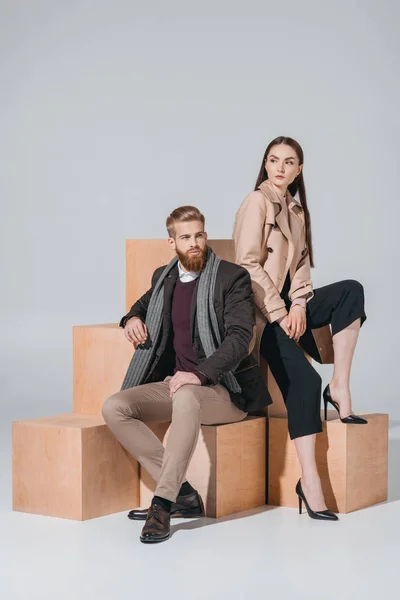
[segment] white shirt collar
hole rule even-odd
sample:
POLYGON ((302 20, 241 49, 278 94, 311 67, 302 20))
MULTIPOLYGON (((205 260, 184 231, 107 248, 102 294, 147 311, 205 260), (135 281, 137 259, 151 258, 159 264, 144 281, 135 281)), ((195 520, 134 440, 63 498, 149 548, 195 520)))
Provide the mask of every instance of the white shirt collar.
POLYGON ((199 277, 200 273, 201 272, 187 272, 183 270, 179 261, 178 262, 179 277, 181 282, 185 283, 193 281, 199 277))

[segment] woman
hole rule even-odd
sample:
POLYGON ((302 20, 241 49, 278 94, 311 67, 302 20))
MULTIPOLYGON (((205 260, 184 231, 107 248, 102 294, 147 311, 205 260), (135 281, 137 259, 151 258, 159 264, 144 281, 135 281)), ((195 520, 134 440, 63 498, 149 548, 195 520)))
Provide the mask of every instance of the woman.
POLYGON ((316 347, 315 339, 319 329, 331 325, 334 356, 334 372, 330 383, 324 391, 325 419, 327 404, 334 405, 343 423, 366 424, 366 420, 352 414, 349 384, 351 364, 360 328, 365 320, 363 287, 355 280, 346 280, 313 290, 309 267, 314 266, 311 230, 303 174, 303 150, 293 138, 278 137, 269 144, 265 152, 255 189, 245 200, 237 213, 234 232, 236 262, 247 268, 251 276, 257 311, 257 338, 260 354, 266 360, 281 391, 287 408, 289 433, 295 443, 303 475, 296 486, 300 510, 304 500, 309 515, 313 518, 337 521, 337 515, 326 509, 315 459, 315 435, 322 430, 320 414, 321 378, 306 358, 303 349, 319 362, 323 362, 323 346, 316 347), (298 193, 300 204, 293 198, 298 193))

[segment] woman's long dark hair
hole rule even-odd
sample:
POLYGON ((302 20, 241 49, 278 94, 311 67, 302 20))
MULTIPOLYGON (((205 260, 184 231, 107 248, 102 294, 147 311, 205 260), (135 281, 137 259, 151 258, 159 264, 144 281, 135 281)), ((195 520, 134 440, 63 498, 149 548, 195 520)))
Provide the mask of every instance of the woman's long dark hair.
MULTIPOLYGON (((300 202, 304 212, 306 233, 306 242, 309 253, 310 263, 311 267, 314 267, 313 252, 310 214, 308 208, 304 181, 303 170, 288 187, 290 193, 293 197, 298 192, 299 194, 300 202)), ((299 143, 290 137, 280 136, 271 141, 264 154, 261 166, 255 187, 256 191, 261 183, 269 178, 265 166, 266 160, 272 147, 276 145, 283 144, 291 146, 294 150, 299 160, 299 164, 303 166, 304 160, 304 156, 303 151, 299 143)))

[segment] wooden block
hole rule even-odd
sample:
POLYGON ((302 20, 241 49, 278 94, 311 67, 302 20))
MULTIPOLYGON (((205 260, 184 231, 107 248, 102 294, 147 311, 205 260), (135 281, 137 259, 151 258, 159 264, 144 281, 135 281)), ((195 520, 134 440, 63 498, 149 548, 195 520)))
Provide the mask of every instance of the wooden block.
MULTIPOLYGON (((175 253, 168 244, 166 239, 132 239, 126 241, 126 310, 128 312, 132 305, 150 288, 152 275, 157 267, 168 264, 175 255, 175 253)), ((227 240, 208 240, 208 245, 222 258, 234 263, 234 246, 232 238, 227 240)))
POLYGON ((79 326, 73 327, 73 411, 77 413, 94 414, 100 415, 102 406, 105 400, 114 393, 120 390, 127 369, 134 352, 133 346, 126 340, 123 330, 116 324, 106 324, 104 325, 79 326))
MULTIPOLYGON (((200 436, 187 473, 187 479, 199 492, 205 504, 207 517, 219 517, 260 506, 265 504, 266 481, 265 477, 266 465, 266 417, 247 417, 243 422, 213 426, 202 426, 200 436)), ((155 488, 155 484, 147 472, 141 467, 140 498, 140 505, 144 508, 150 504, 155 488)), ((168 435, 169 424, 157 424, 150 427, 165 445, 168 435)))
POLYGON ((111 433, 100 416, 68 414, 57 416, 13 422, 13 510, 79 520, 84 520, 130 509, 139 503, 139 472, 138 463, 124 450, 111 433))
MULTIPOLYGON (((335 512, 346 513, 372 505, 386 500, 388 487, 388 414, 369 414, 364 416, 368 421, 368 425, 345 425, 338 419, 336 411, 329 411, 328 422, 323 422, 323 432, 317 435, 316 450, 316 459, 327 507, 335 512)), ((295 490, 295 486, 301 474, 294 442, 290 440, 288 433, 287 418, 281 417, 270 417, 269 422, 268 497, 268 504, 293 507, 299 506, 295 490)))

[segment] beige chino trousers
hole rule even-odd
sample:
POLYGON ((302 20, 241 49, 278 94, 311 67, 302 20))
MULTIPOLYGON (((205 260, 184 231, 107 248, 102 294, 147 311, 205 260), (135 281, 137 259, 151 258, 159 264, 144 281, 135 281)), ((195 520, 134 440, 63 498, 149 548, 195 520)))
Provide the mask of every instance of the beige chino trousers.
POLYGON ((105 401, 102 411, 105 422, 121 444, 148 472, 157 483, 155 494, 170 501, 175 502, 197 443, 201 425, 211 425, 237 422, 243 420, 247 414, 234 405, 226 388, 220 384, 208 386, 184 385, 170 398, 169 377, 165 381, 146 384, 118 392, 105 401), (172 422, 165 449, 160 441, 147 425, 155 422, 172 422))

